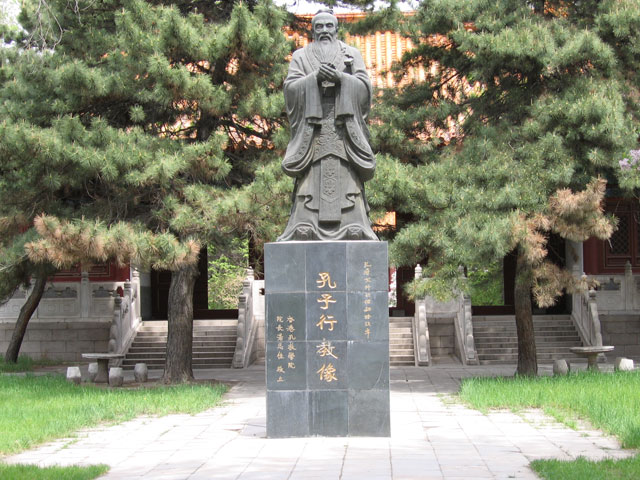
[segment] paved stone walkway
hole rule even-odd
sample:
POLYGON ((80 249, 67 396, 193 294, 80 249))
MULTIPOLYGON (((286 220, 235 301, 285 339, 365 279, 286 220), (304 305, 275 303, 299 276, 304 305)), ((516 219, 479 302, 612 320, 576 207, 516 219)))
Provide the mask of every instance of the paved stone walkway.
POLYGON ((475 367, 438 366, 427 368, 395 368, 391 370, 391 438, 339 438, 265 439, 265 398, 264 367, 254 367, 244 370, 205 370, 195 372, 198 377, 237 382, 227 395, 225 406, 194 415, 174 415, 158 418, 140 418, 119 425, 82 431, 75 439, 65 439, 4 459, 9 463, 35 463, 40 465, 107 464, 112 467, 104 479, 202 480, 207 479, 269 480, 336 479, 396 480, 413 479, 537 479, 528 466, 529 461, 540 458, 574 459, 579 456, 595 459, 627 457, 635 453, 621 450, 616 440, 596 431, 572 431, 533 411, 520 415, 502 411, 483 414, 447 400, 443 394, 456 392, 461 378, 472 376, 513 375, 513 367, 475 367))

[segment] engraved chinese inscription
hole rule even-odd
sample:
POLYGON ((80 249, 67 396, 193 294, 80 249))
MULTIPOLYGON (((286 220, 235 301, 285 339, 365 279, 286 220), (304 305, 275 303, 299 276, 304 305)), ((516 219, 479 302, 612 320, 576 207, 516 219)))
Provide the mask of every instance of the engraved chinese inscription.
POLYGON ((371 321, 372 317, 371 313, 372 309, 371 305, 372 301, 371 294, 371 265, 369 262, 365 261, 363 265, 363 269, 364 287, 364 306, 363 310, 364 330, 365 337, 369 340, 371 333, 371 321))

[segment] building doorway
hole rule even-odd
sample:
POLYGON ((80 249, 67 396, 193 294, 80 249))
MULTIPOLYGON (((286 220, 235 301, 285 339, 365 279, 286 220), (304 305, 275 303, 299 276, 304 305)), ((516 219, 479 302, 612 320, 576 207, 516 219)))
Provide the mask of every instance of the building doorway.
POLYGON ((392 294, 390 298, 389 315, 394 317, 413 316, 415 312, 415 302, 409 299, 405 291, 406 285, 414 279, 414 267, 403 266, 390 270, 390 291, 392 294))
MULTIPOLYGON (((467 275, 470 288, 473 315, 515 315, 514 300, 514 295, 516 264, 516 251, 507 254, 501 261, 471 267, 467 267, 467 275)), ((560 267, 565 267, 566 263, 565 239, 553 233, 549 238, 547 244, 549 260, 560 267)), ((563 294, 552 307, 538 308, 533 299, 533 314, 561 314, 570 313, 570 303, 567 295, 563 294)))
MULTIPOLYGON (((210 258, 207 247, 204 247, 200 253, 198 264, 198 270, 199 274, 195 282, 193 298, 194 319, 226 319, 237 318, 238 314, 238 308, 212 308, 210 297, 210 258)), ((160 271, 153 270, 151 276, 152 320, 166 320, 168 315, 168 296, 171 279, 171 272, 166 270, 160 271)))

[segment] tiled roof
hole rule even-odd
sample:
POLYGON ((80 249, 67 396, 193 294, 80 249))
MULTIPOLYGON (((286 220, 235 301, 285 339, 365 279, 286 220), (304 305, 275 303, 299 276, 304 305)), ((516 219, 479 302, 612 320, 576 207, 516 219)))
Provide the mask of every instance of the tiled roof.
MULTIPOLYGON (((345 38, 346 43, 359 49, 365 62, 373 87, 384 88, 396 87, 396 83, 389 69, 393 63, 400 60, 403 53, 413 47, 412 41, 400 35, 389 31, 366 35, 353 35, 347 34, 345 38)), ((405 77, 410 81, 415 79, 421 81, 425 81, 425 74, 424 67, 411 67, 405 77)), ((338 22, 343 23, 357 21, 364 17, 364 13, 357 14, 352 13, 348 14, 337 14, 338 22)), ((299 47, 305 47, 309 42, 309 38, 297 33, 289 33, 288 37, 294 40, 299 47)), ((299 18, 311 20, 312 15, 304 15, 299 18)))

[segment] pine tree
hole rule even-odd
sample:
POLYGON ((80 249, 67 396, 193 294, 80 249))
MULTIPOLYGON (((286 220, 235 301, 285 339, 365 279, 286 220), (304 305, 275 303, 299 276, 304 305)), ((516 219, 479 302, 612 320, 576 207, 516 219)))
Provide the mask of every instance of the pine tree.
POLYGON ((547 257, 546 243, 551 232, 576 241, 592 237, 607 238, 613 230, 613 221, 604 216, 601 205, 605 187, 603 178, 616 182, 618 161, 637 143, 638 89, 640 3, 634 0, 570 1, 469 0, 433 0, 421 2, 418 11, 401 26, 417 47, 406 53, 397 70, 399 77, 411 67, 424 66, 426 82, 406 82, 400 92, 387 92, 376 110, 378 126, 374 128, 375 143, 381 152, 377 175, 369 189, 369 201, 376 206, 398 211, 402 220, 391 246, 391 256, 398 264, 413 264, 429 258, 429 278, 412 285, 416 294, 446 290, 458 279, 458 265, 476 265, 517 251, 515 306, 518 337, 518 374, 533 375, 538 371, 530 301, 532 292, 540 306, 550 305, 564 289, 576 288, 569 276, 554 267, 547 257))
POLYGON ((32 1, 24 2, 20 21, 25 30, 19 50, 2 68, 0 149, 3 160, 0 175, 2 203, 0 225, 21 224, 33 238, 24 248, 32 262, 62 267, 82 261, 117 261, 173 270, 169 296, 169 333, 164 381, 173 382, 191 380, 192 295, 199 247, 224 236, 245 234, 242 215, 237 212, 238 188, 251 182, 284 119, 281 85, 286 73, 286 57, 292 49, 282 30, 287 14, 267 0, 244 2, 164 1, 32 1))
MULTIPOLYGON (((26 202, 27 210, 21 212, 17 206, 21 199, 7 193, 11 192, 8 187, 15 179, 16 169, 6 158, 0 164, 0 200, 2 204, 0 218, 0 304, 7 303, 19 287, 28 288, 33 279, 33 286, 25 302, 21 308, 4 357, 5 361, 13 363, 17 362, 20 349, 30 318, 37 307, 45 289, 47 279, 55 270, 50 263, 36 264, 29 259, 25 251, 25 244, 35 239, 34 231, 29 228, 28 209, 34 207, 26 202)), ((0 69, 0 85, 4 85, 13 80, 14 67, 20 50, 9 46, 17 46, 16 42, 24 41, 24 32, 20 29, 15 17, 16 13, 19 9, 17 2, 5 1, 0 4, 0 29, 3 47, 0 51, 0 60, 4 68, 0 69)))

